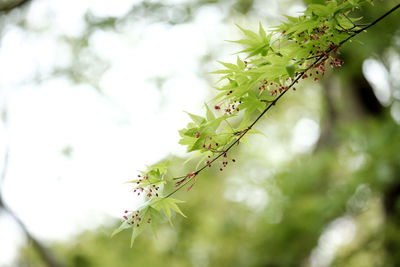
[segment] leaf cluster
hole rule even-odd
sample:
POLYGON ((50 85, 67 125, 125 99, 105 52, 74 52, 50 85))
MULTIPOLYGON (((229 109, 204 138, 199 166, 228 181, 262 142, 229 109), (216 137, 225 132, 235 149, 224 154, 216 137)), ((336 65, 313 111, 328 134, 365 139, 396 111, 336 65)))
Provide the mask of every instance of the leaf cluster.
MULTIPOLYGON (((367 0, 333 1, 316 1, 308 6, 306 10, 298 17, 286 16, 286 21, 275 27, 267 33, 260 22, 257 32, 237 26, 243 34, 243 38, 232 42, 242 45, 243 49, 238 52, 242 57, 236 56, 236 63, 218 62, 225 68, 212 72, 222 76, 215 87, 218 93, 212 101, 213 111, 205 104, 205 117, 188 113, 191 119, 186 128, 180 130, 180 144, 186 146, 188 152, 195 152, 191 158, 200 157, 199 164, 203 163, 205 159, 213 157, 213 160, 207 160, 205 164, 209 166, 219 157, 226 154, 232 146, 248 133, 260 133, 248 125, 252 117, 260 114, 284 92, 294 88, 295 83, 301 78, 305 79, 312 76, 314 81, 318 81, 324 75, 326 66, 340 66, 341 61, 333 56, 341 44, 361 28, 354 22, 360 19, 351 17, 352 11, 361 7, 367 0)), ((167 177, 168 163, 162 163, 148 167, 147 171, 141 173, 140 178, 130 182, 136 184, 134 192, 145 195, 144 204, 136 210, 127 212, 120 227, 114 231, 113 235, 127 228, 132 228, 132 243, 148 224, 156 232, 157 223, 165 218, 171 223, 172 210, 184 216, 177 204, 183 202, 170 197, 178 190, 188 182, 194 180, 199 171, 175 178, 167 177), (179 187, 166 195, 161 194, 164 186, 170 184, 179 187)), ((223 162, 224 168, 227 163, 223 162)))

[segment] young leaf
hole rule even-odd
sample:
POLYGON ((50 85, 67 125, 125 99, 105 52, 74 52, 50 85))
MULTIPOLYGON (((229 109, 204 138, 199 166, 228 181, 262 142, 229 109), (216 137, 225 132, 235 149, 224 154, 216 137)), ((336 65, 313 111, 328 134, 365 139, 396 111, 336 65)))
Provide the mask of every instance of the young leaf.
POLYGON ((184 201, 179 200, 171 198, 163 198, 158 200, 152 204, 152 207, 158 211, 160 211, 162 210, 165 215, 172 226, 171 215, 171 210, 173 210, 178 213, 182 215, 184 217, 186 217, 179 208, 176 203, 183 203, 184 201))
POLYGON ((144 230, 147 225, 147 221, 150 217, 149 211, 149 207, 148 207, 143 210, 142 217, 141 221, 137 223, 132 226, 132 231, 131 242, 130 246, 132 247, 135 240, 138 235, 144 230))
POLYGON ((293 64, 289 64, 291 65, 286 65, 286 70, 289 75, 289 77, 293 78, 295 73, 295 68, 293 64))
POLYGON ((261 23, 260 21, 259 23, 259 36, 263 39, 261 40, 267 41, 267 37, 266 32, 265 32, 261 23))
POLYGON ((205 104, 206 110, 206 115, 207 121, 215 120, 215 117, 213 113, 209 108, 207 104, 205 104))
POLYGON ((122 231, 131 227, 128 223, 128 221, 124 220, 119 227, 112 232, 111 237, 111 238, 114 237, 114 236, 122 231))
POLYGON ((255 41, 259 41, 260 39, 258 35, 252 31, 250 30, 245 29, 240 26, 236 24, 236 25, 245 35, 249 40, 255 41))
POLYGON ((196 115, 186 112, 197 125, 201 125, 205 120, 203 117, 196 115))
POLYGON ((307 10, 311 11, 315 14, 322 17, 329 15, 331 10, 326 6, 325 5, 317 4, 310 4, 307 10))
POLYGON ((148 213, 149 211, 150 222, 150 226, 153 233, 156 238, 157 236, 157 231, 158 221, 162 221, 163 218, 159 211, 150 206, 149 205, 148 213))

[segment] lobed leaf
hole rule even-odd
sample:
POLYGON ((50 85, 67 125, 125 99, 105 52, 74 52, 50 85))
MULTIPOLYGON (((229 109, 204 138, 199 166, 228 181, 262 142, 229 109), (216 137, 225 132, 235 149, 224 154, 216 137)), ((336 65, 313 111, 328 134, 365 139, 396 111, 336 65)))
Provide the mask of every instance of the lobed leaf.
POLYGON ((172 225, 171 216, 171 210, 173 210, 178 213, 184 217, 186 217, 179 208, 176 203, 183 203, 184 201, 179 200, 171 198, 162 198, 152 204, 152 207, 158 211, 163 211, 164 214, 167 218, 171 225, 172 225))

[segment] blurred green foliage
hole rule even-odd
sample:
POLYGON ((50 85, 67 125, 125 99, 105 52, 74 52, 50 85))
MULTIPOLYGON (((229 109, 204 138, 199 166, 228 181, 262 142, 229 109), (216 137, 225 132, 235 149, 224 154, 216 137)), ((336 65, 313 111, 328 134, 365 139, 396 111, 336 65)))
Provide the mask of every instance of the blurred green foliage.
MULTIPOLYGON (((340 142, 337 147, 319 150, 316 154, 299 156, 283 170, 273 175, 265 175, 261 169, 249 174, 248 166, 256 165, 257 158, 239 158, 238 163, 230 172, 224 175, 215 169, 209 170, 189 193, 181 192, 179 197, 190 200, 181 207, 188 218, 174 217, 175 225, 172 229, 168 224, 160 226, 157 238, 149 231, 138 238, 133 248, 129 248, 130 233, 124 232, 110 240, 110 234, 115 225, 100 228, 93 232, 85 232, 69 241, 53 244, 54 252, 69 266, 297 266, 306 264, 313 250, 324 241, 319 238, 336 218, 350 218, 355 225, 355 238, 348 244, 339 249, 334 264, 338 266, 397 266, 400 242, 398 224, 400 205, 400 197, 395 199, 396 203, 388 203, 395 209, 388 214, 385 194, 399 185, 400 155, 400 126, 387 117, 385 120, 372 120, 361 123, 341 126, 336 133, 340 142), (225 197, 228 190, 238 193, 250 194, 250 201, 238 202, 230 201, 225 197), (268 196, 266 205, 259 204, 258 198, 268 196), (243 179, 242 183, 234 183, 233 176, 243 179), (261 189, 266 195, 251 196, 261 189), (386 246, 392 247, 389 253, 386 246)), ((27 247, 21 250, 20 266, 42 266, 32 250, 27 247)), ((183 159, 172 159, 172 165, 179 165, 183 159)))

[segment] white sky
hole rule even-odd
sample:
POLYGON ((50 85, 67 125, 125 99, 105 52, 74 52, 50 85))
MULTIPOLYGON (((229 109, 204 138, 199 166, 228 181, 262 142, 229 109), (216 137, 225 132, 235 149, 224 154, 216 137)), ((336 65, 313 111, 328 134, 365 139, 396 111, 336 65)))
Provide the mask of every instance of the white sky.
MULTIPOLYGON (((111 67, 99 82, 106 96, 101 95, 88 85, 75 85, 63 78, 54 78, 37 85, 29 82, 36 72, 47 74, 55 66, 67 66, 71 61, 71 50, 56 39, 61 33, 76 37, 82 31, 83 16, 89 8, 97 15, 123 15, 134 1, 120 1, 116 4, 109 1, 80 1, 75 5, 68 1, 56 1, 36 0, 31 6, 27 15, 27 23, 31 28, 40 29, 46 27, 44 34, 28 33, 14 26, 8 26, 1 41, 0 58, 0 82, 2 105, 6 104, 8 113, 8 126, 0 128, 1 151, 4 151, 4 140, 9 140, 10 150, 9 170, 3 188, 5 201, 19 215, 31 232, 42 240, 65 238, 83 229, 95 227, 107 221, 104 216, 121 216, 123 210, 135 202, 129 186, 122 183, 136 176, 136 171, 163 158, 169 154, 183 155, 184 147, 178 145, 179 136, 177 130, 185 126, 188 120, 184 110, 199 114, 209 91, 207 83, 196 75, 197 65, 209 46, 224 40, 224 26, 220 22, 222 16, 214 9, 208 8, 190 24, 173 27, 157 24, 148 25, 140 23, 121 34, 103 31, 95 32, 89 41, 91 48, 111 63, 111 67), (149 79, 155 76, 171 77, 160 92, 149 79), (64 157, 61 152, 67 146, 72 147, 72 158, 64 157)), ((0 265, 9 263, 15 255, 16 244, 23 242, 23 236, 8 216, 0 216, 0 265)))

